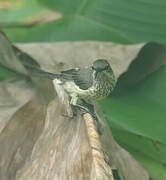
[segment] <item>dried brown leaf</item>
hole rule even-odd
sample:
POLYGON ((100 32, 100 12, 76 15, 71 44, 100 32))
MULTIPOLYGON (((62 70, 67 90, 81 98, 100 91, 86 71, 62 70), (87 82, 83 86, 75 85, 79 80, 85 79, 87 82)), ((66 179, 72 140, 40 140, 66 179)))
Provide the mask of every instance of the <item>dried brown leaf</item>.
MULTIPOLYGON (((0 159, 0 177, 4 180, 9 180, 15 177, 15 180, 27 180, 31 179, 50 180, 54 179, 61 180, 70 180, 92 179, 96 176, 91 177, 94 165, 93 152, 89 137, 86 123, 79 114, 71 118, 62 116, 61 112, 61 108, 55 93, 52 82, 41 77, 35 77, 31 76, 34 86, 32 89, 32 82, 28 81, 30 83, 26 88, 30 90, 28 96, 20 103, 20 105, 15 107, 8 116, 2 115, 2 117, 8 117, 0 133, 0 159)), ((64 43, 41 44, 37 44, 17 45, 22 49, 36 59, 43 69, 52 72, 57 72, 68 68, 90 64, 95 58, 105 58, 109 60, 117 77, 124 71, 143 45, 125 46, 110 43, 92 42, 75 42, 71 43, 63 42, 64 43)), ((99 115, 101 126, 103 133, 99 138, 101 153, 101 157, 106 154, 109 166, 118 169, 119 176, 124 180, 148 180, 148 175, 145 170, 141 167, 137 161, 133 159, 129 153, 116 144, 104 119, 99 115)), ((0 62, 12 69, 24 74, 27 74, 19 61, 19 57, 11 54, 11 59, 17 60, 10 62, 8 57, 0 55, 0 62), (14 63, 19 64, 19 68, 15 67, 14 63)), ((7 95, 4 89, 0 89, 0 97, 5 96, 3 100, 6 104, 7 109, 16 105, 13 104, 19 100, 19 96, 13 96, 11 92, 7 95)), ((26 95, 26 90, 16 88, 18 93, 22 90, 26 95)), ((2 48, 1 52, 8 53, 8 50, 2 48)), ((5 84, 5 89, 9 87, 10 86, 5 84)), ((1 113, 7 114, 5 110, 1 113)), ((27 80, 23 82, 27 85, 27 80)), ((12 50, 10 45, 9 52, 12 50)), ((17 88, 17 83, 14 83, 17 88)), ((103 177, 100 172, 101 177, 103 177)))
POLYGON ((11 44, 3 33, 0 30, 0 64, 6 67, 22 74, 27 74, 27 72, 23 65, 22 65, 17 57, 14 52, 11 44))

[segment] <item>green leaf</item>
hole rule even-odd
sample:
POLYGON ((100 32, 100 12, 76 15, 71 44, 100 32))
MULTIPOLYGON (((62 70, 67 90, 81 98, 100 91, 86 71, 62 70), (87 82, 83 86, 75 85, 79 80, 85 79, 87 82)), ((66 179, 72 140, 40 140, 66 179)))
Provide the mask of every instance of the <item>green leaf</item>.
MULTIPOLYGON (((64 14, 75 14, 82 8, 87 4, 87 0, 74 0, 70 1, 60 0, 38 0, 38 2, 40 2, 44 4, 46 6, 52 9, 62 12, 64 14)), ((88 2, 88 4, 93 4, 92 2, 88 2)))
MULTIPOLYGON (((22 64, 20 62, 21 57, 20 56, 21 55, 19 51, 19 53, 19 55, 17 55, 18 53, 17 54, 14 50, 14 47, 6 37, 4 33, 0 31, 0 81, 17 75, 20 74, 23 76, 23 74, 27 74, 26 70, 22 64)), ((26 58, 23 59, 27 60, 26 58)))
POLYGON ((132 39, 137 42, 146 41, 151 41, 166 42, 164 38, 166 34, 165 30, 166 26, 165 18, 166 12, 165 14, 166 1, 162 0, 154 1, 156 0, 132 0, 134 1, 129 0, 123 1, 125 0, 96 0, 90 1, 84 0, 80 1, 76 0, 72 0, 72 4, 64 0, 39 0, 42 2, 53 8, 53 7, 61 12, 64 12, 66 15, 70 13, 77 15, 85 16, 86 18, 95 20, 95 21, 105 25, 113 28, 125 34, 130 39, 132 39))
POLYGON ((162 165, 162 164, 158 162, 153 160, 154 159, 149 158, 143 154, 139 153, 139 152, 134 150, 130 148, 124 144, 120 144, 122 145, 127 149, 129 149, 129 152, 133 154, 136 159, 137 160, 142 164, 144 168, 148 170, 150 177, 154 177, 150 180, 165 180, 166 178, 166 170, 165 165, 162 165))
POLYGON ((15 29, 6 29, 6 31, 9 36, 13 41, 22 42, 22 41, 29 42, 29 38, 34 41, 47 41, 90 40, 95 40, 112 41, 122 43, 129 43, 144 42, 153 41, 166 43, 166 38, 165 40, 166 33, 165 29, 166 29, 165 13, 166 1, 162 0, 154 1, 156 0, 132 0, 134 1, 128 0, 95 0, 91 1, 83 0, 74 0, 70 1, 62 0, 38 0, 43 3, 52 9, 54 9, 60 12, 64 15, 58 22, 47 23, 42 25, 38 25, 28 29, 21 28, 15 29))
MULTIPOLYGON (((135 60, 130 66, 128 72, 124 73, 119 79, 113 95, 109 98, 101 102, 101 106, 106 117, 112 130, 114 136, 119 143, 123 146, 130 152, 138 152, 160 164, 165 171, 166 172, 165 163, 166 165, 166 123, 165 119, 166 115, 166 82, 166 66, 164 65, 166 60, 166 47, 155 43, 151 43, 144 46, 142 50, 139 53, 135 60)), ((147 169, 153 169, 150 163, 146 163, 147 169)), ((166 177, 166 173, 163 174, 164 177, 166 177)))
POLYGON ((46 16, 48 12, 50 12, 51 11, 47 8, 41 6, 37 1, 21 0, 13 0, 11 1, 4 1, 0 2, 0 7, 2 4, 2 7, 0 10, 0 26, 2 27, 6 27, 11 26, 9 27, 18 26, 24 26, 34 24, 36 21, 42 17, 46 16), (5 2, 8 3, 5 8, 3 5, 5 2))
POLYGON ((16 73, 13 72, 0 65, 0 81, 10 78, 16 76, 16 73))
POLYGON ((90 40, 111 41, 126 43, 132 42, 126 38, 115 30, 111 28, 85 18, 80 16, 81 17, 77 16, 75 17, 71 16, 71 17, 62 18, 56 21, 50 22, 43 24, 38 25, 32 28, 10 28, 6 29, 6 33, 11 40, 17 42, 30 42, 35 41, 39 42, 46 41, 52 42, 50 41, 64 41, 87 40, 92 39, 90 40))

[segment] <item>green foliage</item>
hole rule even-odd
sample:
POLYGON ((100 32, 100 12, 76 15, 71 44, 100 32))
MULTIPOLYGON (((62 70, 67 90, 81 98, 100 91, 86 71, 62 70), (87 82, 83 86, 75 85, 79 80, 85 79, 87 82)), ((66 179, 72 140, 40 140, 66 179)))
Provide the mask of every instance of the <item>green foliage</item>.
POLYGON ((166 124, 165 117, 165 111, 166 105, 164 97, 165 97, 166 87, 165 81, 166 73, 166 69, 165 67, 149 76, 144 80, 136 84, 129 85, 124 89, 109 99, 105 100, 103 105, 104 107, 104 111, 109 121, 111 121, 110 125, 113 127, 114 125, 117 129, 117 132, 114 131, 122 141, 126 141, 126 138, 130 142, 130 146, 134 148, 138 149, 148 156, 150 156, 158 161, 163 162, 161 163, 166 163, 166 139, 165 128, 166 124))
POLYGON ((80 17, 67 17, 51 22, 50 22, 43 24, 38 25, 32 28, 10 28, 6 29, 6 32, 9 38, 17 42, 31 42, 36 41, 38 42, 47 41, 51 42, 56 41, 69 41, 80 40, 82 40, 80 41, 92 39, 90 40, 111 41, 129 43, 130 41, 126 38, 122 36, 115 30, 111 28, 108 28, 104 26, 93 21, 88 21, 90 20, 80 17))
MULTIPOLYGON (((84 6, 87 2, 84 0, 74 0, 70 1, 62 0, 39 0, 37 1, 43 3, 46 7, 50 7, 49 8, 54 10, 59 11, 63 14, 73 14, 77 13, 77 12, 80 8, 84 7, 84 6)), ((88 3, 90 4, 89 1, 88 3)))
POLYGON ((13 71, 8 70, 4 67, 0 65, 0 81, 10 78, 16 76, 16 73, 12 72, 13 71))
MULTIPOLYGON (((35 20, 44 16, 48 13, 49 10, 47 8, 43 7, 35 0, 31 1, 27 0, 13 0, 11 1, 4 1, 8 3, 8 6, 5 8, 0 9, 0 26, 3 27, 9 27, 22 26, 26 26, 33 23, 35 20)), ((0 1, 0 7, 2 2, 2 6, 3 5, 3 0, 1 3, 0 1)))
POLYGON ((166 178, 166 172, 165 174, 166 170, 165 165, 162 164, 156 161, 155 161, 147 156, 139 152, 132 149, 124 144, 121 143, 121 145, 127 149, 128 149, 130 153, 134 155, 135 158, 143 164, 144 168, 148 171, 150 176, 154 178, 149 179, 152 180, 165 180, 166 178))
MULTIPOLYGON (((18 42, 38 42, 91 40, 110 41, 127 44, 141 42, 156 41, 162 43, 166 43, 166 27, 165 14, 166 0, 160 0, 90 0, 38 0, 38 2, 27 0, 15 0, 16 5, 6 13, 5 9, 0 11, 0 24, 4 29, 11 41, 18 42), (62 16, 59 20, 39 24, 26 28, 30 24, 37 18, 38 18, 51 10, 61 12, 62 16), (38 5, 40 2, 43 6, 38 5)), ((165 60, 165 55, 166 49, 162 46, 155 48, 151 48, 147 50, 145 54, 141 54, 137 57, 127 73, 123 74, 118 81, 118 84, 113 95, 106 100, 101 102, 101 106, 112 130, 113 134, 118 142, 136 157, 150 173, 154 180, 162 180, 166 179, 166 135, 165 131, 166 123, 165 119, 166 99, 166 77, 166 67, 160 67, 161 59, 165 60)), ((13 75, 0 67, 0 80, 4 79, 13 75)))
MULTIPOLYGON (((129 0, 123 1, 125 0, 95 0, 91 1, 83 0, 74 0, 70 1, 60 0, 37 0, 46 5, 52 9, 59 11, 63 16, 58 22, 46 23, 29 28, 11 28, 5 29, 5 30, 12 41, 20 42, 41 41, 45 41, 82 40, 95 40, 112 41, 122 43, 131 43, 142 42, 155 41, 159 42, 166 43, 165 36, 166 36, 165 27, 166 29, 165 15, 165 11, 166 1, 162 0, 154 1, 156 0, 132 0, 134 1, 129 0)), ((36 8, 36 12, 38 11, 36 8)))
POLYGON ((166 135, 165 131, 166 123, 165 119, 166 99, 166 83, 165 85, 166 77, 166 67, 161 65, 165 63, 165 57, 164 53, 161 57, 162 52, 166 52, 166 47, 154 43, 150 43, 143 48, 139 53, 137 57, 130 66, 129 70, 120 77, 113 95, 109 98, 101 102, 101 106, 106 117, 112 130, 113 134, 118 142, 130 152, 139 157, 144 166, 148 169, 154 179, 154 177, 158 180, 163 180, 166 176, 165 171, 166 173, 165 163, 166 165, 166 135), (144 156, 146 160, 140 158, 140 156, 144 156), (155 173, 151 170, 156 167, 155 173), (155 162, 151 166, 151 161, 155 162), (150 71, 154 71, 152 74, 150 71), (158 168, 160 165, 162 168, 158 168), (157 71, 153 70, 158 69, 157 71))
POLYGON ((125 0, 95 0, 91 1, 83 0, 80 2, 76 0, 72 0, 72 4, 64 0, 39 0, 49 5, 53 8, 53 7, 61 12, 65 12, 66 16, 68 12, 72 12, 74 15, 86 17, 87 19, 95 21, 108 27, 111 27, 124 34, 130 39, 136 42, 145 41, 151 41, 166 42, 164 38, 166 34, 164 30, 166 27, 165 17, 165 13, 166 1, 162 0, 157 0, 159 1, 154 0, 148 1, 150 0, 132 0, 134 1, 129 0, 123 1, 125 0), (75 6, 72 5, 75 4, 75 6))

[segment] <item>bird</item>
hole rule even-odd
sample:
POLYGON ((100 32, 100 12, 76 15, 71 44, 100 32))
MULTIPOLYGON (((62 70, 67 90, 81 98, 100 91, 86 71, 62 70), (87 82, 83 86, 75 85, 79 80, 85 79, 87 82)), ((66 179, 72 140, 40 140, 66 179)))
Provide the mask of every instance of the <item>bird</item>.
POLYGON ((75 68, 63 71, 62 70, 60 74, 54 74, 49 72, 45 72, 47 77, 53 79, 57 79, 60 85, 64 88, 65 92, 69 95, 70 99, 70 104, 74 106, 77 106, 83 109, 87 110, 88 109, 84 108, 78 104, 78 100, 82 100, 88 104, 90 104, 94 102, 102 99, 108 96, 113 90, 116 84, 116 79, 113 71, 108 61, 104 59, 96 59, 91 66, 85 67, 75 68))
POLYGON ((30 56, 27 54, 19 50, 17 47, 13 46, 13 49, 16 54, 21 61, 21 62, 30 74, 32 76, 38 76, 51 79, 53 80, 56 79, 59 84, 63 87, 66 92, 70 97, 70 104, 74 106, 76 106, 88 112, 92 115, 94 115, 94 114, 90 112, 94 112, 93 101, 96 101, 102 99, 106 97, 112 92, 114 88, 116 83, 116 79, 112 69, 108 61, 104 59, 98 59, 94 61, 92 65, 87 67, 75 68, 63 71, 59 74, 55 74, 53 73, 47 72, 41 69, 40 65, 30 56), (77 103, 80 99, 81 100, 83 104, 83 106, 77 103), (91 111, 88 110, 91 108, 91 111), (84 107, 87 106, 88 108, 84 107))

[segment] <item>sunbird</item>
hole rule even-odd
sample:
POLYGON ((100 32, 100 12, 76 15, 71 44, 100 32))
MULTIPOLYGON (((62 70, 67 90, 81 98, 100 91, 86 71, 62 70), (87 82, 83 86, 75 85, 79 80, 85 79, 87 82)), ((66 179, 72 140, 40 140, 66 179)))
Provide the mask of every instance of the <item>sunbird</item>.
POLYGON ((94 101, 97 101, 106 97, 112 92, 114 88, 116 83, 116 79, 112 69, 110 65, 107 60, 103 59, 99 59, 94 61, 92 65, 87 67, 75 68, 64 71, 63 71, 59 74, 55 74, 47 72, 45 72, 47 77, 53 79, 57 79, 60 85, 62 85, 67 94, 70 96, 71 100, 70 99, 70 104, 74 106, 79 106, 77 102, 79 101, 77 100, 82 100, 85 102, 90 103, 94 101))

